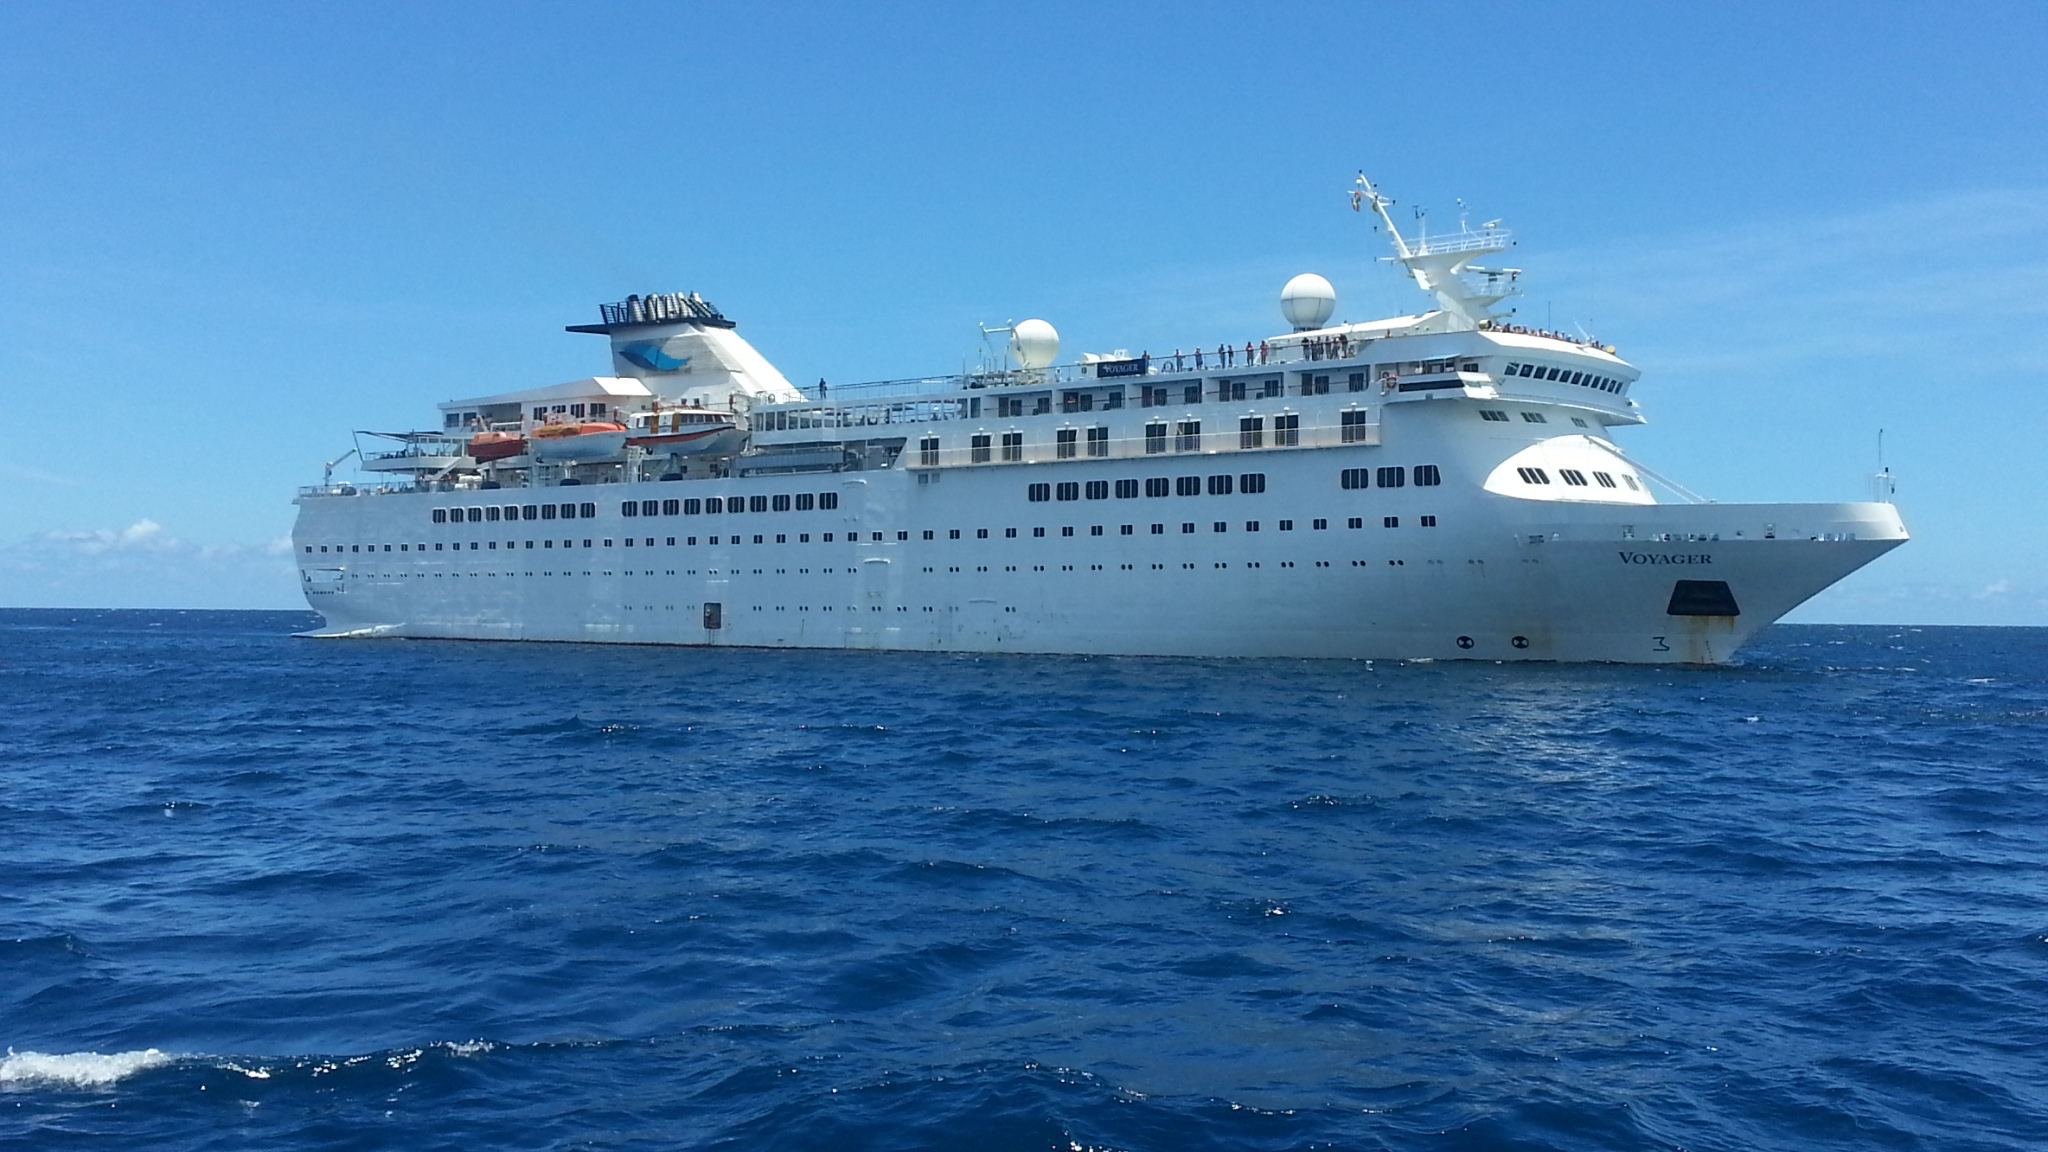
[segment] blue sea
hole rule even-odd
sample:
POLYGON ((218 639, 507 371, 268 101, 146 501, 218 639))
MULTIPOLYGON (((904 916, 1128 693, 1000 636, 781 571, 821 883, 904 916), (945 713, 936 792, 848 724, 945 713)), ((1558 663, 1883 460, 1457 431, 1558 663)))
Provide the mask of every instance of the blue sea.
POLYGON ((2 611, 0 628, 0 1143, 30 1148, 1158 1150, 1399 1149, 2040 1149, 2048 1132, 2048 630, 1777 626, 1726 668, 969 656, 292 639, 315 618, 288 613, 2 611))

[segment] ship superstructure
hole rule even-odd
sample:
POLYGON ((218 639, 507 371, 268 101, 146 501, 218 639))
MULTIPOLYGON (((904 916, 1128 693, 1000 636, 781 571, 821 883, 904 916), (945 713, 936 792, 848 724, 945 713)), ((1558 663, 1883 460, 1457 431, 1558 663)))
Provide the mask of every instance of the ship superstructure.
POLYGON ((1438 305, 1428 312, 1365 323, 1331 323, 1336 295, 1320 276, 1298 276, 1281 295, 1288 331, 1192 352, 1057 361, 1057 334, 1041 320, 1008 326, 1008 356, 967 374, 798 390, 696 294, 630 297, 569 331, 609 337, 612 375, 440 404, 440 428, 389 434, 361 462, 372 479, 303 489, 293 540, 308 601, 327 621, 314 635, 1067 653, 1722 662, 1761 627, 1907 538, 1892 504, 1717 504, 1698 501, 1623 452, 1613 430, 1641 423, 1634 367, 1599 342, 1521 327, 1499 309, 1518 289, 1520 271, 1477 266, 1513 243, 1497 225, 1409 241, 1362 176, 1353 203, 1383 220, 1399 262, 1438 305))

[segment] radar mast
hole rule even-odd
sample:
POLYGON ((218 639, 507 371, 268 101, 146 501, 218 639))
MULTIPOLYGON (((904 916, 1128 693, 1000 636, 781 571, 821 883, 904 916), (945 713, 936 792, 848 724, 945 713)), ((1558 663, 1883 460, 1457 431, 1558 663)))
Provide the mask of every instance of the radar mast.
POLYGON ((1491 221, 1474 230, 1466 226, 1461 216, 1459 232, 1438 238, 1419 237, 1412 242, 1403 237, 1388 210, 1395 201, 1382 195, 1360 171, 1351 195, 1354 212, 1369 203, 1388 231, 1396 255, 1380 259, 1401 264, 1422 289, 1435 295, 1442 311, 1472 330, 1497 319, 1491 307, 1518 292, 1520 269, 1476 267, 1472 260, 1513 247, 1512 232, 1491 221))

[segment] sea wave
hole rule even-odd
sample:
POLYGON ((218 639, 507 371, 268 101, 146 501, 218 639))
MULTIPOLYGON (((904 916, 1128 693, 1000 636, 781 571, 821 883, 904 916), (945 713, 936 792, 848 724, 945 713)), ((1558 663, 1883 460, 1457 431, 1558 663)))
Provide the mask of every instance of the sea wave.
POLYGON ((0 1085, 52 1085, 85 1088, 108 1087, 139 1072, 173 1063, 178 1058, 154 1048, 108 1054, 93 1052, 51 1054, 32 1051, 17 1052, 10 1048, 6 1056, 0 1059, 0 1085))

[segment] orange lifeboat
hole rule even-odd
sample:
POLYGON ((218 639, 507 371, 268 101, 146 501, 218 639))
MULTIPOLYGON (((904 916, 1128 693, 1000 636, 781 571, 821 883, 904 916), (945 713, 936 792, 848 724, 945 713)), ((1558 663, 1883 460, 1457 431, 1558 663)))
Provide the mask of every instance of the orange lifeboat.
POLYGON ((478 434, 469 441, 468 454, 479 462, 501 460, 522 454, 526 449, 526 439, 516 432, 496 431, 486 431, 478 434))
POLYGON ((579 461, 607 459, 619 455, 625 446, 628 430, 625 425, 608 421, 585 421, 571 423, 551 424, 536 428, 529 434, 536 459, 551 461, 579 461))

